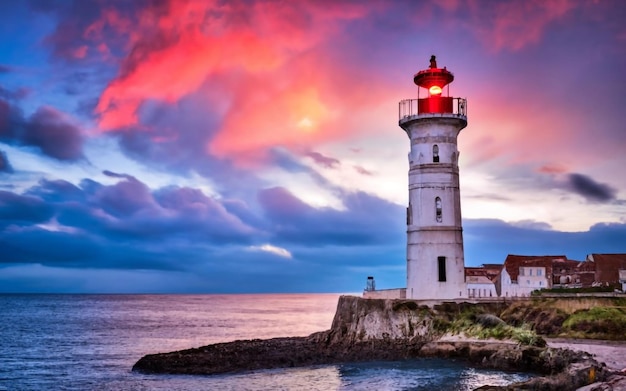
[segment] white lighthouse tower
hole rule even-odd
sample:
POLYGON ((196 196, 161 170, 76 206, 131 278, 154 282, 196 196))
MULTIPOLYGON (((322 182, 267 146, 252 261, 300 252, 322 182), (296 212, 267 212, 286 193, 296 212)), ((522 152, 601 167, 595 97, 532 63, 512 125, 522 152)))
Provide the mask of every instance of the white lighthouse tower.
POLYGON ((449 97, 449 85, 455 78, 446 68, 437 68, 435 56, 431 56, 429 68, 414 75, 414 82, 418 87, 418 98, 402 100, 399 105, 399 126, 405 130, 410 140, 409 169, 409 204, 407 210, 407 286, 406 297, 414 299, 454 299, 466 296, 460 197, 457 137, 461 130, 467 126, 466 99, 449 97))

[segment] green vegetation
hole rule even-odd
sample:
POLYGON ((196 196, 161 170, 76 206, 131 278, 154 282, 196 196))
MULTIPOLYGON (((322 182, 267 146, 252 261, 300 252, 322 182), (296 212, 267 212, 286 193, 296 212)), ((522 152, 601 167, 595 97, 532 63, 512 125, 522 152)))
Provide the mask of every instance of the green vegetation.
POLYGON ((523 345, 536 346, 545 346, 545 341, 534 331, 529 326, 524 324, 520 327, 511 326, 506 323, 495 315, 486 313, 482 314, 476 314, 471 311, 464 311, 455 319, 451 321, 436 319, 433 325, 435 329, 441 332, 448 332, 454 334, 463 334, 469 337, 481 339, 512 339, 523 345))
POLYGON ((532 296, 540 296, 543 294, 565 294, 588 293, 610 293, 614 292, 615 286, 601 286, 599 287, 573 288, 556 288, 536 290, 531 293, 532 296))
POLYGON ((561 331, 563 322, 568 316, 566 312, 552 306, 551 303, 543 302, 521 302, 514 303, 499 316, 506 322, 514 326, 518 326, 527 325, 533 329, 536 333, 549 336, 558 335, 561 331))
POLYGON ((434 331, 438 333, 464 334, 472 338, 512 339, 522 344, 539 345, 543 342, 541 336, 614 340, 626 340, 626 297, 590 297, 569 298, 537 297, 531 300, 521 300, 502 305, 494 305, 459 303, 444 303, 435 307, 432 314, 434 331))
POLYGON ((623 339, 626 334, 626 313, 623 309, 612 307, 596 307, 588 310, 581 310, 576 312, 567 318, 563 324, 563 330, 566 335, 570 337, 581 338, 591 338, 600 339, 619 340, 623 339))

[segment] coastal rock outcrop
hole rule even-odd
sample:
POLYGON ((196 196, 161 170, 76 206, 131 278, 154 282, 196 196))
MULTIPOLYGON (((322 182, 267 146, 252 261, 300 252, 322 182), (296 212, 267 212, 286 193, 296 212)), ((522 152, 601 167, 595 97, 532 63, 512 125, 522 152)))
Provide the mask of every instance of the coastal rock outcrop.
MULTIPOLYGON (((215 344, 194 349, 143 356, 134 366, 132 370, 149 373, 186 374, 213 374, 254 370, 376 360, 398 360, 421 357, 433 357, 463 359, 475 366, 534 372, 548 377, 533 378, 528 382, 515 385, 516 388, 483 388, 491 390, 520 389, 553 390, 573 390, 603 379, 607 374, 602 365, 586 354, 565 349, 556 349, 501 342, 467 341, 445 341, 440 339, 443 333, 439 326, 468 308, 452 302, 432 309, 409 300, 381 300, 342 296, 339 301, 331 329, 304 337, 277 338, 265 340, 249 340, 215 344)), ((476 317, 484 323, 484 317, 476 317)), ((500 322, 492 322, 496 328, 500 322)))

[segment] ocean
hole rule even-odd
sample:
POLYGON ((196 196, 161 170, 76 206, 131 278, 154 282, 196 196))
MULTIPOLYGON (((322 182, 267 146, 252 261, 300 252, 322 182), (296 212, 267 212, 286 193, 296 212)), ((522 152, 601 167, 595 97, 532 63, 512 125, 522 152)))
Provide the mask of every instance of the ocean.
POLYGON ((426 359, 392 362, 371 362, 259 371, 248 373, 213 376, 153 375, 131 372, 132 365, 145 354, 173 351, 233 340, 290 336, 303 336, 330 328, 339 294, 259 294, 255 295, 0 295, 0 391, 31 390, 278 390, 469 390, 485 384, 500 385, 526 379, 528 374, 469 368, 464 363, 450 360, 426 359))

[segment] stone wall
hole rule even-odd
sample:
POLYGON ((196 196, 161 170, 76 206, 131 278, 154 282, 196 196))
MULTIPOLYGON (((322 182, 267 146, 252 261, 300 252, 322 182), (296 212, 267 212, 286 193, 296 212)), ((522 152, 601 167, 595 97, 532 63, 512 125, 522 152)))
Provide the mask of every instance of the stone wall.
POLYGON ((363 292, 363 298, 368 299, 406 299, 406 288, 397 288, 395 289, 390 289, 367 291, 367 290, 363 292))

